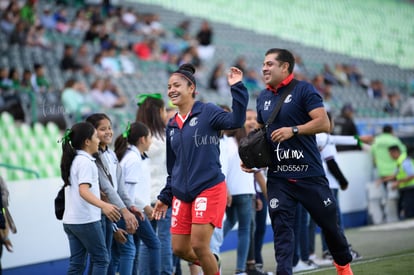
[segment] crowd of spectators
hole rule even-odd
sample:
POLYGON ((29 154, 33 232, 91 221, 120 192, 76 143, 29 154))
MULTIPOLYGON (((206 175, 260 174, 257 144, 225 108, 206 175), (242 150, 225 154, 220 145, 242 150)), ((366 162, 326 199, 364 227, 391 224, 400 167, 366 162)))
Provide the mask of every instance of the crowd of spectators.
MULTIPOLYGON (((107 79, 119 77, 143 77, 139 67, 140 62, 154 61, 163 64, 167 73, 174 71, 183 63, 192 63, 200 74, 195 76, 203 79, 199 83, 205 83, 205 88, 222 95, 228 89, 225 79, 226 69, 229 65, 233 65, 243 70, 246 84, 253 98, 264 88, 259 64, 249 64, 244 56, 235 56, 234 64, 226 64, 221 60, 214 59, 216 48, 213 29, 207 20, 202 20, 197 27, 193 28, 191 19, 184 19, 175 26, 167 28, 162 24, 162 19, 157 13, 140 11, 137 7, 119 6, 81 5, 76 8, 68 6, 41 2, 34 0, 28 0, 23 4, 16 0, 11 1, 0 1, 0 29, 7 39, 9 46, 15 45, 40 49, 61 54, 58 66, 65 78, 63 83, 76 79, 76 75, 86 76, 89 81, 82 83, 84 89, 83 96, 87 96, 97 106, 108 108, 122 108, 125 104, 125 95, 119 86, 98 94, 100 83, 107 79), (51 34, 58 33, 69 38, 62 42, 53 40, 51 34), (62 51, 57 51, 56 42, 61 44, 62 51)), ((388 100, 383 111, 390 115, 397 115, 400 98, 397 91, 388 91, 381 80, 368 80, 356 64, 325 64, 319 74, 312 75, 300 55, 296 53, 295 78, 312 82, 328 103, 332 98, 332 86, 356 86, 364 88, 369 98, 388 100)), ((21 104, 18 93, 24 91, 32 91, 36 94, 55 93, 61 96, 66 87, 53 87, 51 76, 46 74, 44 68, 47 64, 38 63, 26 68, 6 67, 2 68, 0 110, 10 110, 21 104), (13 89, 8 86, 11 80, 14 84, 13 89)), ((14 117, 23 120, 25 115, 21 112, 14 117)), ((66 101, 62 100, 65 110, 70 111, 70 107, 65 106, 66 101)))

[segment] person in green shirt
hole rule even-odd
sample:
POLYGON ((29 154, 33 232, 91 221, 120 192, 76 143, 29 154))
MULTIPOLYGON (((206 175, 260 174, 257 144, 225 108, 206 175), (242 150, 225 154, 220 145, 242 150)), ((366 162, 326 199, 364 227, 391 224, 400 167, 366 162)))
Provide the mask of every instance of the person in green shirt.
POLYGON ((401 152, 406 152, 406 147, 401 141, 398 137, 393 134, 393 127, 387 124, 383 126, 383 132, 375 137, 371 147, 371 152, 375 166, 377 170, 377 173, 380 178, 383 178, 394 174, 396 166, 396 160, 392 159, 387 149, 392 145, 399 145, 401 152))
POLYGON ((36 6, 37 0, 27 0, 25 4, 23 6, 20 11, 20 16, 21 20, 25 22, 27 26, 31 26, 31 25, 35 24, 36 20, 36 6))
POLYGON ((397 201, 397 194, 391 190, 391 186, 388 186, 389 183, 387 179, 394 174, 398 163, 390 156, 388 148, 393 145, 396 145, 400 148, 401 152, 406 152, 406 147, 397 136, 393 135, 393 127, 387 124, 383 126, 383 132, 375 137, 371 147, 371 151, 377 176, 379 178, 376 182, 382 188, 381 208, 381 214, 385 222, 392 222, 397 221, 398 217, 395 209, 397 201))

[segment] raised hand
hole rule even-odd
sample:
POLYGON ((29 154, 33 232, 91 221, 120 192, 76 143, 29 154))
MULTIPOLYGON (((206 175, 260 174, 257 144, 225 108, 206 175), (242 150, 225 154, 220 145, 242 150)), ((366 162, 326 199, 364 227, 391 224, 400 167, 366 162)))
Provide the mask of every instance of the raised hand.
POLYGON ((228 84, 231 86, 235 84, 243 79, 243 72, 239 69, 235 67, 231 67, 230 70, 227 75, 228 84))

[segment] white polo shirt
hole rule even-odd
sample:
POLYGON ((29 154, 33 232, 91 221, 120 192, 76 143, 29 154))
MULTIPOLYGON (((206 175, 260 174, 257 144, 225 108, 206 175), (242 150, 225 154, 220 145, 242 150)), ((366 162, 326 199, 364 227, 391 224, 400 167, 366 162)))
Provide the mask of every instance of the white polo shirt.
POLYGON ((151 200, 150 195, 151 190, 149 162, 148 159, 143 160, 141 153, 136 146, 129 146, 124 156, 120 162, 121 167, 124 175, 125 183, 126 190, 130 198, 137 206, 141 211, 145 206, 150 205, 151 200))
POLYGON ((220 141, 220 159, 222 166, 222 171, 226 178, 227 189, 228 189, 231 195, 256 194, 254 183, 254 173, 247 173, 242 170, 240 166, 241 161, 238 152, 238 147, 237 140, 233 137, 224 136, 220 141))
POLYGON ((90 190, 96 197, 100 198, 100 193, 98 177, 98 169, 95 163, 95 158, 83 150, 78 150, 70 169, 70 178, 69 176, 70 186, 65 187, 65 209, 63 217, 63 223, 68 224, 84 224, 99 221, 101 218, 101 209, 89 203, 80 196, 79 189, 79 185, 85 183, 90 184, 90 190))

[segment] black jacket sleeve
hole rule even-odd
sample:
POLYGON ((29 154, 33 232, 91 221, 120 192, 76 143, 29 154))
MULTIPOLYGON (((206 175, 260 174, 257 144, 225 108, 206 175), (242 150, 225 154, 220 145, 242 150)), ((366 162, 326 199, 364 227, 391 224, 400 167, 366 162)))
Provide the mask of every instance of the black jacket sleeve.
POLYGON ((346 190, 348 186, 348 182, 347 180, 340 169, 334 158, 327 160, 326 161, 328 168, 328 169, 338 181, 342 190, 346 190))

